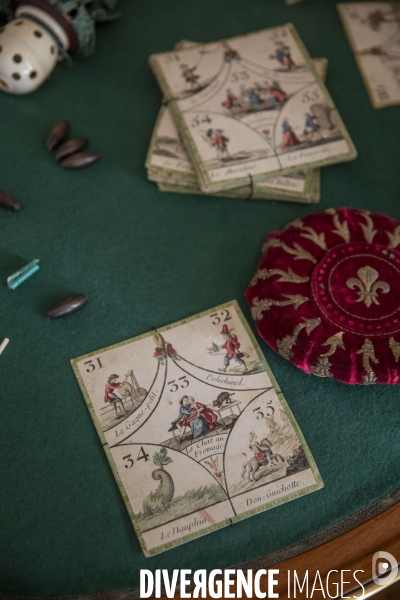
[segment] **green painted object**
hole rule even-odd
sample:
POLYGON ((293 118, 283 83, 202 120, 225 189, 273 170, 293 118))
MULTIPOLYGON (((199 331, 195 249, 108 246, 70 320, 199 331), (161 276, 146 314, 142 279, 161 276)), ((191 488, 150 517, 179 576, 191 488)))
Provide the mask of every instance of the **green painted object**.
POLYGON ((39 260, 35 259, 11 275, 7 279, 7 284, 9 288, 13 290, 20 286, 24 282, 29 278, 36 272, 39 270, 39 260))

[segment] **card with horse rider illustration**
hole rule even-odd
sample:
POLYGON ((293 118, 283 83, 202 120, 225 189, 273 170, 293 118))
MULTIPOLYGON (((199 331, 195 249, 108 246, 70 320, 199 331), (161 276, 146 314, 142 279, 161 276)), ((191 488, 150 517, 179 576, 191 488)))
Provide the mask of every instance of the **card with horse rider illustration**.
POLYGON ((232 301, 178 322, 72 360, 72 365, 145 555, 151 556, 323 487, 322 479, 305 440, 236 301, 232 301))
POLYGON ((233 38, 153 55, 150 59, 150 65, 157 79, 179 131, 183 143, 194 168, 198 183, 203 192, 217 192, 265 180, 269 177, 286 175, 298 171, 350 160, 356 157, 356 150, 329 94, 313 64, 293 25, 288 24, 233 38))

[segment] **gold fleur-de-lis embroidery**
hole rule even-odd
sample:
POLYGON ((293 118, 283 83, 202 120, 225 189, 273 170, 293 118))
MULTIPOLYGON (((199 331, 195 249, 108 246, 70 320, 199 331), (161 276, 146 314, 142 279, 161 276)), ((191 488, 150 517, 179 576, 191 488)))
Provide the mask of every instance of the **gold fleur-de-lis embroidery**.
POLYGON ((324 233, 318 234, 313 228, 304 225, 301 219, 296 219, 291 225, 302 230, 306 232, 300 234, 303 238, 309 239, 317 245, 322 249, 326 251, 328 246, 326 246, 324 233))
POLYGON ((263 318, 263 312, 264 308, 262 304, 262 301, 257 297, 256 296, 253 300, 251 310, 251 314, 253 318, 255 321, 260 320, 263 318))
POLYGON ((318 359, 316 365, 310 367, 310 372, 314 375, 323 378, 327 377, 332 378, 333 376, 330 371, 331 365, 327 356, 321 355, 318 359))
POLYGON ((362 354, 363 368, 364 366, 365 374, 363 377, 363 383, 367 385, 375 383, 377 379, 372 369, 370 362, 377 364, 379 363, 379 360, 375 357, 374 348, 372 343, 369 339, 365 339, 364 344, 356 354, 362 354))
POLYGON ((299 295, 281 294, 288 300, 275 300, 267 298, 262 300, 261 301, 262 310, 269 310, 271 306, 286 306, 293 305, 295 310, 296 310, 305 302, 309 301, 310 298, 299 295))
POLYGON ((258 269, 255 274, 253 278, 251 280, 249 285, 252 286, 253 286, 257 283, 259 279, 265 279, 269 276, 268 273, 269 271, 266 269, 258 269))
POLYGON ((398 361, 400 357, 400 342, 397 342, 392 336, 389 340, 389 346, 392 351, 393 354, 396 362, 398 362, 398 361))
POLYGON ((308 336, 321 322, 321 318, 313 319, 307 319, 303 317, 303 322, 298 324, 295 328, 292 335, 287 335, 282 339, 277 341, 277 345, 278 353, 282 356, 288 360, 292 359, 294 355, 292 351, 292 347, 296 344, 297 338, 301 331, 305 328, 308 336))
POLYGON ((364 224, 360 223, 361 228, 363 229, 364 235, 365 238, 368 243, 372 243, 374 237, 378 230, 374 230, 374 224, 372 219, 368 213, 363 211, 362 215, 366 221, 366 224, 364 224))
POLYGON ((307 238, 314 242, 317 245, 324 250, 327 250, 327 246, 326 246, 324 233, 318 234, 310 227, 304 227, 303 229, 309 232, 307 233, 301 233, 302 237, 307 238))
POLYGON ((348 243, 350 242, 350 235, 348 225, 348 223, 345 219, 342 224, 339 219, 339 215, 335 214, 333 218, 333 221, 336 228, 333 232, 342 237, 345 242, 348 243))
POLYGON ((286 225, 284 229, 286 230, 287 229, 291 227, 302 228, 304 226, 302 221, 301 218, 298 218, 291 222, 286 225))
POLYGON ((330 372, 331 364, 328 357, 332 356, 336 351, 338 347, 344 349, 345 347, 342 339, 344 334, 344 331, 340 331, 335 334, 329 337, 321 346, 330 346, 327 352, 319 355, 316 366, 311 366, 310 369, 311 373, 317 376, 322 377, 333 377, 332 373, 330 372))
MULTIPOLYGON (((301 260, 299 259, 309 260, 315 264, 317 261, 315 257, 295 242, 293 244, 294 248, 289 247, 287 244, 278 238, 270 237, 264 242, 262 249, 262 254, 264 254, 271 248, 275 248, 279 247, 283 248, 283 250, 292 255, 295 256, 295 260, 301 260)), ((319 243, 317 244, 322 248, 325 244, 325 243, 322 233, 322 238, 318 238, 319 243)), ((318 237, 318 234, 314 234, 318 237)))
POLYGON ((295 260, 301 260, 299 259, 309 260, 315 264, 317 261, 314 257, 297 243, 293 243, 294 247, 295 248, 291 248, 288 246, 283 242, 281 242, 281 245, 284 250, 288 253, 294 256, 295 256, 295 260))
POLYGON ((268 269, 266 277, 270 277, 274 275, 280 275, 280 277, 275 281, 280 282, 304 283, 309 281, 309 277, 303 277, 294 273, 292 269, 289 267, 287 272, 279 269, 268 269))
POLYGON ((335 334, 327 339, 322 345, 325 346, 329 346, 329 350, 325 353, 320 356, 325 357, 332 356, 336 351, 337 347, 344 349, 344 344, 342 339, 344 332, 340 331, 335 334))
POLYGON ((361 291, 356 292, 359 297, 357 302, 364 302, 368 309, 372 303, 379 305, 378 296, 378 290, 381 290, 385 294, 390 291, 390 286, 388 283, 381 281, 377 281, 379 273, 374 269, 368 265, 367 266, 360 268, 357 272, 359 279, 355 278, 351 278, 347 280, 346 284, 348 288, 353 289, 357 288, 361 291))
POLYGON ((275 281, 279 282, 304 283, 309 281, 309 277, 303 277, 294 273, 292 269, 290 267, 287 272, 283 270, 277 269, 258 269, 250 282, 249 286, 254 286, 260 279, 264 280, 275 275, 280 275, 280 277, 275 281))
POLYGON ((279 247, 281 246, 281 242, 279 238, 273 237, 269 237, 264 243, 262 247, 262 254, 266 253, 269 248, 279 247))
POLYGON ((387 232, 386 232, 388 236, 390 241, 389 246, 389 248, 396 248, 400 243, 400 225, 398 225, 395 229, 393 233, 387 232))

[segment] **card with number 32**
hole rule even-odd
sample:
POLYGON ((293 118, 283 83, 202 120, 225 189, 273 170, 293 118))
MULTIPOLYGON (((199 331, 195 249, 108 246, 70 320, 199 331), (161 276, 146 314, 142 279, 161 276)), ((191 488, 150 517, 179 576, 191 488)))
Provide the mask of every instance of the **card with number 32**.
POLYGON ((306 442, 236 302, 232 301, 179 322, 72 360, 72 365, 130 516, 144 553, 151 556, 323 487, 322 480, 306 442))

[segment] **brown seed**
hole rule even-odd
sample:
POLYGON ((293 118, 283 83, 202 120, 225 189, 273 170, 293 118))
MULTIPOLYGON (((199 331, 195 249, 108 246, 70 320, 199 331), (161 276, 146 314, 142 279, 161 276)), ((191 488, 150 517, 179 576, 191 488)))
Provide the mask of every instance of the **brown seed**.
POLYGON ((64 140, 69 128, 69 121, 65 120, 62 120, 53 127, 48 136, 46 142, 46 149, 51 150, 64 140))
POLYGON ((73 154, 67 157, 61 161, 62 168, 73 169, 82 168, 88 166, 93 163, 97 161, 101 158, 101 154, 97 152, 78 152, 80 153, 73 154))
POLYGON ((89 142, 89 138, 85 136, 80 136, 70 140, 66 142, 56 151, 55 156, 56 160, 60 160, 72 154, 77 152, 83 148, 89 142))
POLYGON ((10 194, 4 190, 0 190, 0 206, 12 210, 19 210, 21 206, 19 202, 10 194))
POLYGON ((85 294, 80 294, 71 296, 62 300, 56 304, 45 313, 50 318, 57 318, 61 317, 66 316, 78 310, 87 302, 88 298, 85 294))

